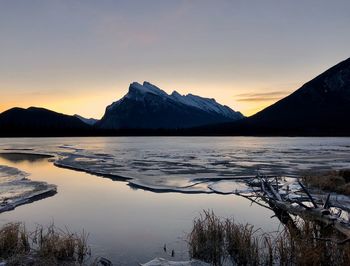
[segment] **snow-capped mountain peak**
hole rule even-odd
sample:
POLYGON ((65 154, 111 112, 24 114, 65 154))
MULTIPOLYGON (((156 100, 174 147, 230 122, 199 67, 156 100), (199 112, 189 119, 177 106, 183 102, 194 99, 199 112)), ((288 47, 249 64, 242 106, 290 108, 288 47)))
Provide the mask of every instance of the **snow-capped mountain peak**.
POLYGON ((155 94, 167 97, 169 96, 166 92, 162 90, 158 87, 150 83, 151 82, 144 81, 143 83, 143 87, 148 89, 151 92, 155 94))
POLYGON ((121 99, 113 103, 107 107, 105 115, 99 123, 100 126, 106 128, 121 128, 125 127, 142 128, 148 127, 159 128, 173 128, 190 127, 216 123, 225 122, 230 122, 244 118, 242 114, 216 102, 214 99, 205 98, 191 94, 186 95, 182 95, 175 91, 170 95, 158 87, 146 81, 142 84, 135 82, 131 83, 127 94, 121 99))
POLYGON ((129 91, 127 95, 129 98, 140 96, 141 96, 141 98, 147 94, 152 94, 164 97, 168 97, 168 94, 156 86, 150 83, 145 81, 142 86, 140 83, 136 82, 131 83, 129 87, 129 91))
POLYGON ((200 109, 206 112, 214 112, 221 115, 234 119, 243 118, 243 115, 238 112, 236 112, 231 109, 216 102, 216 100, 212 98, 206 98, 198 96, 192 94, 182 95, 177 92, 178 91, 173 91, 170 95, 158 87, 150 83, 151 82, 144 81, 142 85, 138 82, 134 82, 130 84, 129 91, 125 97, 140 101, 144 100, 148 93, 150 94, 162 97, 164 99, 175 101, 182 104, 200 109))

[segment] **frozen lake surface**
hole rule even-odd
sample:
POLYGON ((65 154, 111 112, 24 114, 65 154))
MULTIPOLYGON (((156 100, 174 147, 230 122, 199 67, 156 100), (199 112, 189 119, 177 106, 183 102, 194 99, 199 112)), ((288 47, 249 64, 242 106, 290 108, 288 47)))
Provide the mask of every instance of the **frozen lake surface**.
POLYGON ((240 179, 253 176, 259 171, 264 174, 295 177, 308 170, 336 169, 350 168, 350 138, 293 138, 209 137, 125 137, 121 138, 48 138, 26 139, 0 139, 0 172, 17 170, 19 175, 25 172, 31 175, 25 177, 36 182, 46 182, 57 186, 58 193, 51 197, 18 207, 13 211, 0 214, 1 224, 11 221, 24 221, 30 226, 37 224, 48 224, 53 221, 59 226, 66 226, 77 231, 84 230, 90 232, 89 240, 94 254, 110 258, 118 265, 136 265, 152 259, 157 256, 170 258, 163 250, 163 245, 167 243, 168 249, 175 249, 175 260, 187 259, 186 235, 191 229, 193 219, 204 209, 213 209, 219 216, 234 217, 238 221, 251 223, 268 231, 278 230, 280 225, 276 218, 271 218, 272 213, 234 195, 220 195, 244 188, 240 179), (20 153, 48 155, 55 156, 49 159, 43 156, 21 156, 20 153), (81 171, 76 171, 55 167, 55 165, 81 171))

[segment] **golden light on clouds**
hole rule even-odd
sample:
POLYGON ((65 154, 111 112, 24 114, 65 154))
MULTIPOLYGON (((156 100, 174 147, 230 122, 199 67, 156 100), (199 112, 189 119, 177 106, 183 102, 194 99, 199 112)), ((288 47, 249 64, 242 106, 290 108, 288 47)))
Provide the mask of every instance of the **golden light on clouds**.
POLYGON ((258 92, 244 93, 235 95, 235 98, 237 102, 244 103, 246 108, 245 110, 244 108, 244 113, 246 116, 250 116, 260 111, 287 96, 291 93, 287 91, 268 91, 266 92, 258 92))

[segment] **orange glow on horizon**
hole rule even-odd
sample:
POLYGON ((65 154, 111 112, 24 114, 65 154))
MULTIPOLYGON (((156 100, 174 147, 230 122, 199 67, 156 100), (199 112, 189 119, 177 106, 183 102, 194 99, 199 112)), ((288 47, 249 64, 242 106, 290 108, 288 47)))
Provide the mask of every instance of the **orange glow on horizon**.
MULTIPOLYGON (((45 108, 53 111, 70 115, 78 114, 88 118, 92 117, 98 119, 102 117, 107 106, 123 97, 127 93, 128 89, 129 83, 128 84, 108 86, 103 89, 94 87, 86 88, 86 92, 80 89, 62 90, 57 90, 53 93, 39 94, 29 94, 27 93, 12 95, 10 90, 3 94, 0 100, 0 113, 14 107, 28 108, 32 106, 45 108)), ((184 95, 190 93, 208 98, 213 98, 219 103, 228 106, 234 110, 239 111, 246 116, 250 116, 279 100, 263 99, 256 101, 254 97, 252 100, 247 99, 240 100, 241 95, 246 95, 246 91, 254 91, 254 88, 249 88, 242 85, 243 89, 232 88, 232 84, 202 84, 179 82, 172 84, 165 82, 154 82, 151 80, 150 82, 159 87, 169 94, 175 90, 184 95)), ((279 95, 279 99, 289 94, 286 91, 285 95, 279 95)))
POLYGON ((291 0, 279 5, 271 1, 215 1, 60 1, 18 1, 13 0, 2 2, 0 12, 1 51, 0 74, 0 113, 12 107, 25 107, 36 106, 71 115, 78 114, 88 118, 101 118, 106 107, 126 94, 130 83, 148 81, 169 93, 175 90, 182 94, 189 93, 203 97, 214 98, 217 102, 249 116, 284 97, 321 73, 349 57, 348 45, 350 38, 347 27, 350 17, 347 11, 350 7, 350 1, 341 1, 335 5, 331 0, 316 5, 311 1, 305 1, 302 5, 291 0))

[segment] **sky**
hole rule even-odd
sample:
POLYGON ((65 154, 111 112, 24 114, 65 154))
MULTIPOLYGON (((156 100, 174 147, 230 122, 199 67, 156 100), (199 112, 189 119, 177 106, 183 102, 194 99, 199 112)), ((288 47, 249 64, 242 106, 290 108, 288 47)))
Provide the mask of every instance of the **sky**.
POLYGON ((211 98, 249 116, 293 92, 306 82, 335 64, 349 57, 350 29, 350 1, 346 0, 206 0, 47 0, 0 0, 0 112, 15 106, 23 107, 38 106, 68 114, 78 114, 88 117, 100 118, 109 104, 126 94, 130 83, 148 81, 170 93, 175 90, 182 94, 190 93, 211 98))

